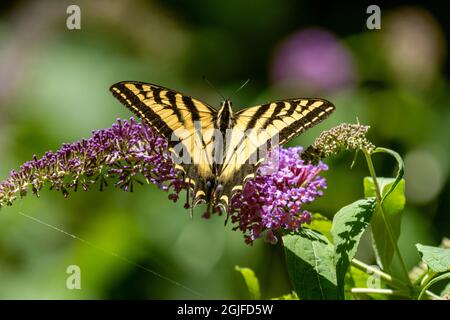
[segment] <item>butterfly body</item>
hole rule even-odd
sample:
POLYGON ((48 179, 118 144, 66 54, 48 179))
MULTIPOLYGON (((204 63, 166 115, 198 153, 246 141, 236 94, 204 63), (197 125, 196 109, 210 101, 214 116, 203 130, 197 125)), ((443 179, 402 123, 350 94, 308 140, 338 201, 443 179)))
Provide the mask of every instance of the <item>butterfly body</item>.
POLYGON ((266 158, 267 153, 276 145, 283 144, 324 119, 334 110, 334 105, 324 99, 308 98, 290 99, 261 105, 234 112, 230 100, 224 100, 218 110, 205 103, 175 91, 154 84, 132 81, 125 81, 113 85, 110 89, 115 97, 159 134, 168 140, 168 145, 177 169, 181 170, 188 185, 192 194, 191 209, 203 201, 209 205, 207 211, 220 207, 228 212, 233 194, 242 189, 247 180, 253 177, 258 167, 266 158))
MULTIPOLYGON (((234 122, 232 106, 231 101, 226 100, 221 103, 221 106, 217 113, 216 121, 215 122, 215 126, 216 132, 220 133, 222 142, 225 142, 227 138, 226 133, 230 130, 232 130, 234 126, 234 122)), ((225 145, 223 143, 222 150, 213 149, 214 155, 216 155, 216 152, 221 152, 221 154, 215 157, 217 161, 213 161, 213 172, 217 177, 222 170, 224 160, 223 155, 226 154, 226 149, 224 149, 225 145)), ((217 185, 217 182, 214 184, 217 185)))
MULTIPOLYGON (((203 188, 198 189, 199 193, 194 194, 193 208, 198 203, 202 201, 206 202, 209 206, 206 212, 210 212, 210 208, 214 208, 220 201, 223 187, 222 183, 218 178, 221 174, 225 160, 224 154, 225 156, 227 153, 226 144, 222 143, 214 148, 210 157, 216 160, 211 161, 211 173, 208 177, 204 177, 206 182, 203 188), (221 147, 221 151, 217 149, 221 147)), ((214 128, 220 136, 221 141, 225 142, 227 138, 227 132, 233 129, 235 121, 234 120, 234 114, 231 101, 229 100, 224 100, 219 108, 215 117, 214 128)))

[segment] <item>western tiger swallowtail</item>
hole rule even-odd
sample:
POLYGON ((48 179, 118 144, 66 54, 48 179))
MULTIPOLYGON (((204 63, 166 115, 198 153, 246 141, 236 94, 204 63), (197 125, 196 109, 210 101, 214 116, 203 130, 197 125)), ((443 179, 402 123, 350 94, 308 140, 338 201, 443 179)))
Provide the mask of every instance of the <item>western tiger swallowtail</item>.
POLYGON ((228 212, 232 197, 235 192, 242 189, 246 181, 252 178, 264 158, 252 161, 259 147, 277 137, 279 146, 283 144, 325 119, 335 108, 333 104, 323 99, 311 98, 300 98, 277 101, 244 109, 233 113, 231 101, 225 99, 218 110, 203 102, 170 89, 157 85, 134 81, 125 81, 114 84, 110 89, 116 98, 160 135, 168 140, 169 149, 177 158, 181 159, 177 146, 181 146, 184 159, 175 166, 182 171, 187 182, 193 195, 191 205, 192 210, 197 204, 204 202, 208 204, 207 214, 212 209, 221 207, 228 212), (256 140, 245 134, 251 130, 265 133, 256 140), (216 141, 221 141, 225 144, 223 150, 214 147, 216 141))

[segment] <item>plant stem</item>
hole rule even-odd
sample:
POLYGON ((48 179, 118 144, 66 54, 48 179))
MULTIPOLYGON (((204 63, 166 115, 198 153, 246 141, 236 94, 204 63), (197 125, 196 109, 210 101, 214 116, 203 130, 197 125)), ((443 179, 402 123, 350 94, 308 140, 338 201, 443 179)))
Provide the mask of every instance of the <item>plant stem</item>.
POLYGON ((358 269, 362 271, 369 272, 369 271, 375 274, 381 275, 379 276, 390 283, 393 279, 392 276, 384 272, 379 269, 365 263, 357 259, 353 258, 351 262, 352 265, 358 269))
MULTIPOLYGON (((353 258, 351 262, 352 266, 358 269, 367 273, 370 272, 379 275, 381 279, 385 280, 387 282, 392 286, 400 291, 393 291, 392 295, 393 294, 402 296, 404 292, 402 289, 408 289, 406 284, 400 280, 393 277, 387 273, 379 269, 365 263, 357 259, 353 258)), ((364 291, 359 290, 363 289, 373 290, 370 288, 353 288, 351 292, 358 293, 380 293, 382 292, 364 291), (356 289, 356 291, 353 290, 356 289)), ((431 298, 437 300, 443 300, 443 298, 435 294, 429 290, 426 290, 424 293, 428 295, 431 298)), ((384 292, 385 295, 389 293, 384 292)))
POLYGON ((369 293, 380 294, 393 295, 402 296, 405 295, 398 291, 390 289, 386 289, 366 288, 352 288, 351 291, 351 293, 369 293))
POLYGON ((397 242, 394 237, 393 233, 392 228, 387 218, 383 208, 381 192, 378 184, 375 169, 372 162, 371 155, 365 150, 364 153, 371 176, 373 180, 375 191, 376 197, 379 207, 381 215, 385 224, 386 229, 391 243, 397 256, 398 256, 401 266, 403 272, 405 277, 408 281, 408 285, 410 289, 414 289, 413 288, 408 272, 406 265, 401 255, 397 242))
POLYGON ((440 296, 435 294, 432 292, 428 290, 425 291, 425 292, 429 297, 434 299, 437 300, 446 300, 440 296))
POLYGON ((382 200, 381 193, 377 180, 377 178, 371 157, 371 156, 368 152, 364 151, 364 155, 365 155, 369 171, 374 183, 375 192, 377 201, 380 205, 382 200))
POLYGON ((358 269, 367 273, 371 273, 379 275, 381 279, 385 280, 387 282, 394 287, 398 289, 403 289, 408 288, 407 284, 393 277, 387 273, 375 267, 374 267, 354 258, 353 258, 351 262, 352 266, 353 266, 358 269))
POLYGON ((433 278, 423 285, 422 285, 420 293, 417 298, 419 300, 423 300, 425 294, 432 298, 437 299, 444 299, 428 290, 431 287, 436 283, 440 281, 445 280, 450 278, 450 270, 449 272, 445 272, 433 278))

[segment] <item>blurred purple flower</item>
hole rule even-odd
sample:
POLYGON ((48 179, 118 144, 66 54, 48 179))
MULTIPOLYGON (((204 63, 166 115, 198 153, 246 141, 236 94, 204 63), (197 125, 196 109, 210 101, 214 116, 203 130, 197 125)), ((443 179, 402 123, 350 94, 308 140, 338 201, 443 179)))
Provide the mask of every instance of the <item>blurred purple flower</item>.
POLYGON ((327 31, 315 28, 310 28, 295 33, 287 38, 280 46, 276 52, 272 70, 273 81, 278 84, 292 88, 302 87, 312 91, 332 91, 346 86, 352 83, 355 78, 355 72, 352 56, 348 49, 342 45, 336 37, 327 31))
MULTIPOLYGON (((168 197, 175 202, 178 198, 180 191, 187 188, 180 173, 175 169, 167 148, 166 140, 158 136, 148 127, 131 119, 130 121, 119 120, 110 128, 94 131, 91 138, 70 144, 65 144, 56 152, 47 152, 39 160, 35 155, 32 160, 23 164, 18 171, 13 170, 8 178, 0 183, 0 206, 11 205, 18 195, 25 196, 30 188, 36 196, 46 183, 52 189, 60 190, 66 198, 70 190, 77 191, 80 186, 85 191, 98 182, 101 190, 106 185, 108 179, 116 179, 115 185, 126 191, 132 191, 135 182, 142 184, 138 176, 166 191, 173 191, 168 197)), ((326 187, 324 178, 317 175, 328 168, 323 164, 306 164, 300 159, 301 147, 285 149, 279 149, 279 168, 271 171, 271 164, 263 165, 258 172, 271 172, 271 174, 259 174, 247 183, 243 191, 232 198, 231 221, 239 225, 235 228, 242 231, 248 244, 265 233, 268 241, 274 243, 277 239, 274 233, 283 230, 298 231, 302 223, 310 222, 311 215, 302 209, 302 205, 310 202, 322 194, 322 189, 326 187)))
MULTIPOLYGON (((326 188, 326 180, 318 175, 321 171, 329 169, 322 162, 317 165, 304 163, 300 156, 303 148, 297 147, 279 149, 279 169, 271 175, 257 175, 254 179, 247 182, 242 192, 233 198, 232 206, 233 210, 231 221, 238 224, 238 228, 244 233, 245 241, 251 243, 265 232, 267 242, 277 243, 277 237, 273 234, 283 230, 298 231, 302 224, 311 222, 311 214, 302 208, 303 204, 310 203, 318 197, 323 195, 322 189, 326 188)), ((270 164, 261 166, 260 170, 265 170, 270 164)))

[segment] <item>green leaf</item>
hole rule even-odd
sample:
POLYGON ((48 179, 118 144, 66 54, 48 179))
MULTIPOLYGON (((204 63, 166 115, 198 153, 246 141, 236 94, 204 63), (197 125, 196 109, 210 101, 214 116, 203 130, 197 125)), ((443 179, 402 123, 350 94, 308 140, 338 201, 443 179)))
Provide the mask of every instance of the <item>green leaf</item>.
POLYGON ((258 279, 255 274, 253 270, 249 268, 242 268, 238 266, 235 266, 235 270, 241 273, 247 286, 249 292, 250 298, 254 300, 258 300, 262 298, 261 297, 259 283, 258 279))
POLYGON ((344 292, 344 283, 345 275, 352 259, 355 255, 362 235, 369 224, 376 206, 376 202, 375 198, 368 198, 359 200, 340 209, 334 217, 331 232, 334 240, 335 260, 337 283, 342 295, 344 292))
POLYGON ((386 153, 392 156, 396 159, 398 166, 398 171, 395 179, 393 183, 388 190, 384 191, 382 197, 382 201, 384 201, 387 196, 391 194, 395 189, 398 183, 402 180, 404 173, 404 164, 403 160, 399 154, 391 149, 377 147, 373 153, 386 153))
POLYGON ((312 220, 310 224, 308 226, 309 229, 315 230, 327 237, 327 239, 331 242, 333 241, 331 233, 332 223, 333 222, 326 217, 318 213, 314 213, 312 216, 312 220))
MULTIPOLYGON (((395 215, 401 212, 404 208, 406 200, 405 195, 405 180, 401 179, 396 185, 395 190, 390 190, 396 181, 394 178, 388 178, 378 177, 377 180, 381 193, 382 197, 385 197, 383 201, 383 206, 387 214, 395 215)), ((363 182, 364 184, 364 191, 365 197, 375 197, 375 190, 372 177, 365 177, 363 182)))
MULTIPOLYGON (((371 222, 372 237, 374 242, 374 247, 378 263, 384 270, 389 271, 393 258, 395 249, 390 237, 386 223, 390 225, 394 242, 397 242, 400 234, 401 218, 401 212, 405 205, 406 200, 405 195, 405 179, 398 180, 391 178, 377 178, 377 182, 379 186, 383 200, 382 206, 387 222, 384 218, 379 206, 376 209, 371 222), (395 185, 394 189, 391 188, 395 185)), ((364 192, 366 197, 375 197, 375 189, 372 177, 364 177, 364 192)))
POLYGON ((285 249, 288 271, 295 290, 300 299, 314 299, 318 300, 327 299, 337 299, 341 298, 337 287, 336 278, 336 271, 334 265, 334 250, 333 246, 325 236, 319 233, 309 229, 303 229, 300 234, 292 235, 285 235, 283 238, 285 249))
MULTIPOLYGON (((364 300, 374 299, 377 300, 386 300, 387 296, 382 294, 370 293, 352 293, 351 290, 353 288, 365 288, 369 286, 372 282, 371 277, 373 277, 373 274, 370 274, 352 266, 351 266, 346 274, 345 279, 345 288, 346 300, 351 298, 359 300, 363 299, 364 300)), ((380 288, 384 288, 385 286, 380 280, 380 288)))
POLYGON ((450 249, 430 246, 420 244, 416 244, 417 249, 422 259, 428 266, 433 272, 438 273, 448 271, 450 270, 450 249))

